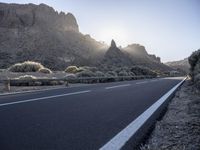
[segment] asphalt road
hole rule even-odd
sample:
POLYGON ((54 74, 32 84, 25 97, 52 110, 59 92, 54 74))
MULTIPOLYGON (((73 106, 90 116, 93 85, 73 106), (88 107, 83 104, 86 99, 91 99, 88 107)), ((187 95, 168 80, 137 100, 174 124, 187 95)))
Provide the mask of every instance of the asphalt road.
POLYGON ((165 78, 163 79, 157 79, 139 80, 119 82, 96 84, 87 86, 58 89, 29 93, 0 96, 0 150, 57 150, 92 150, 101 148, 105 144, 148 108, 173 87, 184 78, 165 78))

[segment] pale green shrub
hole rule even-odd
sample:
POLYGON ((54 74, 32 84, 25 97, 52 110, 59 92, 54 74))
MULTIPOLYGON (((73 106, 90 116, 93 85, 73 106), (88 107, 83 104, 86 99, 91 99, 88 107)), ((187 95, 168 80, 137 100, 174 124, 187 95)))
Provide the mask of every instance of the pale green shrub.
POLYGON ((79 68, 75 66, 68 66, 65 70, 65 72, 70 73, 75 73, 79 72, 79 68))
POLYGON ((42 68, 43 68, 45 67, 41 64, 37 62, 30 61, 26 61, 22 63, 19 63, 15 64, 8 68, 8 71, 15 72, 36 72, 40 70, 42 68))
POLYGON ((52 72, 50 69, 46 68, 42 68, 38 70, 38 72, 47 74, 51 74, 52 72))

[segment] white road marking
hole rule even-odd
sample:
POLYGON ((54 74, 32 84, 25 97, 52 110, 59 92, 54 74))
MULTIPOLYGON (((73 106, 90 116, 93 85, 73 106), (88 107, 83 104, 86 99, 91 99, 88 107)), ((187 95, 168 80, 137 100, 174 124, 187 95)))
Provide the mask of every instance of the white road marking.
POLYGON ((150 82, 155 82, 159 80, 155 79, 154 80, 150 80, 150 82))
POLYGON ((106 89, 110 89, 117 88, 130 86, 132 84, 122 84, 124 85, 120 85, 108 87, 104 88, 106 89))
POLYGON ((103 147, 100 148, 100 150, 118 150, 122 148, 126 143, 137 131, 151 116, 166 100, 182 83, 186 80, 186 78, 180 82, 170 90, 158 100, 151 106, 139 116, 124 129, 120 132, 103 146, 103 147))
POLYGON ((138 82, 135 84, 144 84, 148 82, 146 81, 142 81, 144 82, 138 82))
POLYGON ((17 104, 30 102, 44 100, 45 99, 49 99, 59 97, 67 96, 81 94, 91 92, 91 90, 87 90, 85 91, 81 91, 70 93, 58 95, 49 96, 45 97, 37 98, 25 100, 12 102, 0 104, 0 107, 4 106, 17 104))

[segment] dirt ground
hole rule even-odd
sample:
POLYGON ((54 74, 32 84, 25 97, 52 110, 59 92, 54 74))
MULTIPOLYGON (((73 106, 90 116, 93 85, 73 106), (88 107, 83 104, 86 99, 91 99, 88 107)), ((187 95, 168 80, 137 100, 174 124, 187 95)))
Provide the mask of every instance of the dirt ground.
POLYGON ((200 94, 196 90, 191 84, 190 81, 186 81, 182 86, 170 103, 168 107, 168 109, 162 120, 157 122, 154 130, 147 141, 146 142, 140 149, 143 150, 200 150, 200 94))

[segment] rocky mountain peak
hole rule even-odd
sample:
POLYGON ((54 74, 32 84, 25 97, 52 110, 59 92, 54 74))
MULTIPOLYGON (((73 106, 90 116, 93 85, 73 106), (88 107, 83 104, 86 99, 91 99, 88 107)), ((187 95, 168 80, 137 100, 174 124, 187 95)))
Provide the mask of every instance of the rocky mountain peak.
POLYGON ((111 45, 112 46, 110 47, 115 48, 117 47, 115 42, 112 38, 111 45))

